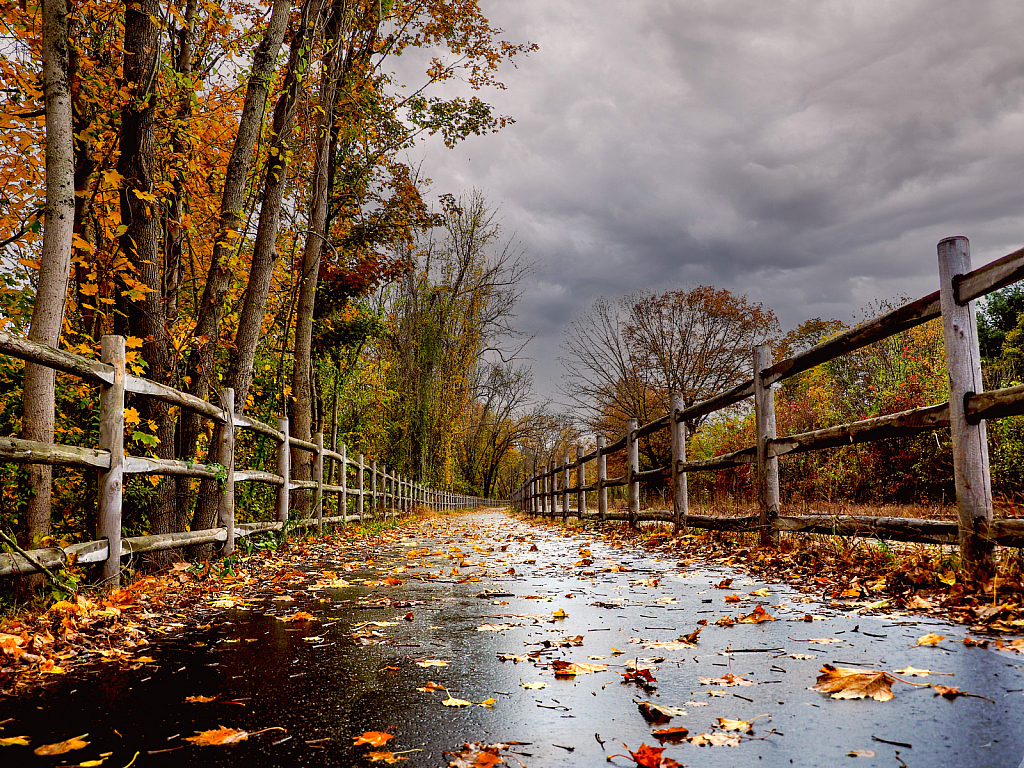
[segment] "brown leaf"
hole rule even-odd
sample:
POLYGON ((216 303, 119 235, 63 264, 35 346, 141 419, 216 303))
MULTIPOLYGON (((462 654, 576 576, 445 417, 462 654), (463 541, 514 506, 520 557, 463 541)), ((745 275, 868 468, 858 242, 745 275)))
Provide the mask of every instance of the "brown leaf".
POLYGON ((732 735, 724 733, 703 733, 686 739, 692 744, 699 746, 724 746, 737 747, 741 742, 741 737, 738 735, 732 735))
POLYGON ((644 718, 653 723, 661 723, 668 722, 673 716, 684 716, 688 713, 683 708, 660 705, 648 701, 638 702, 638 708, 644 718))
POLYGON ((64 754, 68 752, 81 749, 90 743, 82 740, 87 734, 83 734, 82 736, 69 739, 61 742, 39 746, 34 750, 34 754, 41 756, 48 756, 64 754))
POLYGON ((652 735, 662 743, 668 742, 673 743, 677 743, 685 739, 688 734, 688 728, 681 727, 675 727, 653 731, 652 735))
POLYGON ((934 646, 944 639, 946 639, 946 636, 939 635, 935 633, 929 633, 922 636, 916 641, 916 646, 934 646))
POLYGON ((837 699, 849 699, 872 698, 879 701, 886 701, 893 698, 890 685, 896 680, 883 671, 869 671, 840 668, 825 664, 822 668, 816 684, 809 689, 827 693, 837 699))
POLYGON ((763 606, 758 605, 751 614, 738 616, 736 620, 739 623, 761 623, 767 621, 775 621, 775 618, 764 610, 763 606))
POLYGON ((197 696, 189 696, 185 697, 185 703, 207 703, 215 700, 218 696, 203 696, 199 695, 197 696))

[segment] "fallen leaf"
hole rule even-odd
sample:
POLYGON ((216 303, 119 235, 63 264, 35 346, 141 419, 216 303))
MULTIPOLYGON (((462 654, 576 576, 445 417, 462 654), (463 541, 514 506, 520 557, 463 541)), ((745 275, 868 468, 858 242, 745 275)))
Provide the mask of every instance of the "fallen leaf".
POLYGON ((310 613, 303 611, 299 611, 290 616, 282 617, 278 617, 279 620, 286 622, 304 621, 315 620, 315 617, 310 613))
POLYGON ((525 662, 530 658, 526 655, 519 655, 508 653, 500 653, 496 655, 500 661, 511 661, 515 663, 521 662, 525 662))
POLYGON ((653 731, 652 735, 662 743, 668 742, 673 743, 677 743, 685 739, 688 734, 688 729, 682 726, 653 731))
POLYGON ((824 645, 841 643, 842 640, 835 638, 817 638, 805 641, 812 644, 820 644, 824 645))
POLYGON ((753 686, 757 683, 732 673, 728 673, 718 678, 710 678, 700 677, 700 683, 703 685, 720 685, 725 687, 736 686, 753 686))
POLYGON ((189 696, 185 697, 185 703, 207 703, 215 700, 218 696, 203 696, 199 695, 197 696, 189 696))
POLYGON ((478 703, 478 707, 479 706, 486 708, 493 708, 493 707, 497 700, 493 698, 488 698, 483 701, 478 703))
POLYGON ((244 741, 250 736, 249 732, 239 729, 233 729, 222 726, 218 729, 197 732, 196 736, 190 737, 186 737, 185 741, 190 741, 200 746, 207 746, 214 745, 219 746, 232 744, 244 741))
POLYGON ((725 731, 735 731, 745 733, 752 733, 753 729, 753 722, 763 717, 771 717, 767 714, 763 714, 754 718, 750 721, 736 719, 718 718, 718 727, 725 731))
POLYGON ((454 707, 466 707, 471 706, 472 702, 465 700, 459 699, 452 697, 449 693, 449 697, 441 703, 445 706, 454 707))
POLYGON ((384 732, 369 731, 371 732, 365 732, 361 735, 354 738, 353 746, 365 744, 375 747, 381 746, 394 737, 394 735, 384 732))
POLYGON ((724 733, 703 733, 686 739, 692 744, 699 746, 724 746, 737 747, 741 742, 741 737, 738 735, 731 735, 724 733))
POLYGON ((542 689, 548 687, 548 684, 544 682, 540 682, 522 683, 521 681, 520 686, 526 689, 535 690, 542 689))
POLYGON ((449 666, 449 662, 442 660, 432 659, 430 660, 424 660, 416 662, 418 666, 423 667, 445 667, 449 666))
POLYGON ((656 704, 648 701, 638 702, 638 708, 643 717, 650 722, 659 723, 666 722, 675 716, 684 716, 688 714, 687 711, 679 707, 668 706, 656 704))
POLYGON ((559 610, 553 612, 552 615, 553 619, 563 619, 567 618, 568 614, 562 609, 557 609, 559 610))
POLYGON ((802 654, 789 654, 789 657, 800 660, 812 660, 818 658, 814 655, 802 654))
POLYGON ((430 692, 442 690, 445 690, 443 686, 433 681, 429 681, 422 687, 418 687, 417 690, 423 692, 430 692))
POLYGON ((24 736, 16 736, 14 737, 8 737, 0 738, 0 746, 13 746, 17 745, 22 746, 28 746, 30 741, 30 737, 24 736))
POLYGON ((896 680, 883 671, 869 671, 839 668, 826 664, 822 668, 816 684, 809 689, 830 694, 833 699, 849 699, 872 698, 879 701, 886 701, 893 698, 890 685, 896 680))
POLYGON ((897 674, 915 677, 925 677, 931 674, 952 674, 950 673, 939 673, 924 669, 918 669, 908 665, 906 668, 893 671, 897 674))
POLYGON ((408 759, 408 758, 400 755, 396 755, 391 752, 385 752, 370 752, 365 756, 372 762, 383 762, 391 764, 408 759))
POLYGON ((477 627, 477 631, 495 631, 499 632, 514 628, 519 625, 504 623, 502 624, 484 624, 477 627))
POLYGON ((848 756, 859 757, 873 757, 877 754, 871 750, 853 750, 845 754, 848 756))
POLYGON ((48 756, 64 754, 68 752, 84 748, 90 743, 82 740, 87 734, 83 734, 82 736, 69 739, 61 742, 39 746, 34 750, 34 754, 41 756, 48 756))
POLYGON ((916 642, 916 646, 934 646, 944 639, 946 639, 946 636, 939 635, 935 633, 929 633, 919 638, 916 642))
POLYGON ((767 621, 775 621, 775 617, 766 612, 762 606, 758 605, 752 613, 747 615, 742 615, 736 618, 737 623, 761 623, 767 621))

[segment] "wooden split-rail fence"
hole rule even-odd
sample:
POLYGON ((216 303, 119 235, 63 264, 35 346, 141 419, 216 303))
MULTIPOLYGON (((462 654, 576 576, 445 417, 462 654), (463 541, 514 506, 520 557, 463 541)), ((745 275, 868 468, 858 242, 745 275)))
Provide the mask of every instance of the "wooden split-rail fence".
POLYGON ((628 421, 626 434, 611 444, 599 435, 596 449, 586 454, 580 446, 559 465, 553 461, 522 484, 513 495, 513 504, 533 515, 569 515, 574 503, 576 516, 626 520, 634 526, 641 521, 664 521, 681 527, 758 532, 763 544, 776 532, 800 532, 960 545, 964 562, 981 577, 992 573, 995 545, 1024 547, 1024 519, 994 519, 985 421, 1024 412, 1024 385, 984 392, 973 300, 1024 278, 1024 248, 972 271, 968 239, 954 236, 938 243, 940 290, 854 327, 785 360, 773 362, 767 345, 752 350, 754 375, 732 389, 685 408, 680 394, 672 394, 671 413, 642 426, 635 419, 628 421), (935 430, 950 427, 958 514, 957 522, 862 515, 782 515, 777 461, 783 456, 935 430), (777 382, 941 316, 950 393, 948 402, 804 433, 776 436, 773 387, 777 382), (733 517, 689 514, 686 475, 745 465, 755 464, 759 514, 733 517), (702 460, 686 461, 685 424, 753 397, 757 443, 742 450, 702 460), (641 438, 669 429, 673 456, 669 465, 640 472, 638 444, 641 438), (640 483, 668 478, 673 490, 673 510, 640 510, 640 483), (624 512, 608 510, 608 488, 628 487, 628 509, 624 512), (616 478, 607 477, 607 455, 626 451, 626 474, 616 478), (585 471, 589 462, 596 462, 596 481, 588 485, 585 471), (597 494, 597 510, 587 511, 587 493, 597 494))
POLYGON ((232 554, 237 538, 265 531, 283 529, 289 522, 289 491, 306 488, 312 495, 312 517, 291 521, 297 527, 340 523, 405 514, 420 505, 442 510, 499 505, 494 501, 448 491, 436 490, 365 460, 362 453, 351 459, 343 444, 337 452, 324 447, 322 432, 310 442, 289 435, 289 419, 277 418, 277 428, 235 411, 233 389, 219 391, 220 406, 174 388, 127 373, 124 337, 103 336, 100 362, 21 338, 0 332, 0 353, 74 375, 101 388, 98 449, 0 437, 0 461, 68 466, 98 472, 98 509, 97 540, 61 547, 24 550, 0 554, 0 576, 60 567, 72 561, 80 564, 101 563, 104 583, 118 585, 122 557, 217 541, 223 542, 222 555, 232 554), (219 528, 122 538, 122 502, 125 474, 168 475, 216 479, 219 484, 219 528), (146 396, 193 411, 223 426, 221 443, 212 450, 216 465, 126 455, 124 449, 125 393, 146 396), (275 520, 235 525, 235 483, 256 482, 277 486, 275 520), (235 438, 238 429, 248 429, 277 442, 277 473, 234 468, 235 438), (313 454, 313 480, 303 481, 290 479, 291 453, 295 449, 313 454), (341 485, 325 484, 325 462, 335 462, 341 485), (336 494, 336 516, 323 516, 327 494, 336 494))

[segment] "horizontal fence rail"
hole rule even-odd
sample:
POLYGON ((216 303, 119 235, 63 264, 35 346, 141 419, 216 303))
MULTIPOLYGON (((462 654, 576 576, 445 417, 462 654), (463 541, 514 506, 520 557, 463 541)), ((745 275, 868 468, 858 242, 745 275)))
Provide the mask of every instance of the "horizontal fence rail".
POLYGON ((76 376, 100 387, 100 445, 97 449, 0 437, 0 461, 65 466, 98 472, 98 517, 97 540, 74 545, 0 553, 0 575, 24 574, 74 564, 103 564, 103 580, 111 586, 119 583, 121 557, 212 542, 222 542, 221 554, 230 555, 238 538, 289 527, 311 527, 401 516, 422 505, 443 511, 504 504, 475 496, 434 489, 366 461, 362 453, 351 459, 344 444, 338 452, 324 447, 322 432, 311 442, 289 435, 289 419, 277 418, 277 428, 235 411, 233 389, 220 391, 221 406, 177 389, 126 373, 124 338, 106 335, 101 341, 101 362, 0 332, 0 353, 76 376), (125 474, 172 475, 219 481, 219 528, 122 538, 121 509, 125 474), (210 448, 217 464, 124 455, 124 416, 126 392, 146 396, 199 413, 225 428, 221 445, 210 448), (278 488, 273 521, 235 525, 234 485, 245 482, 263 483, 278 488), (277 473, 234 467, 236 432, 244 428, 277 443, 277 473), (290 520, 290 491, 311 490, 313 515, 307 519, 290 520), (290 478, 291 458, 294 449, 313 454, 313 479, 304 481, 290 478), (328 494, 335 494, 335 516, 323 515, 328 494), (327 478, 337 478, 340 484, 325 483, 325 459, 327 478))
POLYGON ((973 300, 1024 278, 1024 248, 971 271, 968 239, 957 236, 938 243, 940 290, 862 323, 789 358, 773 363, 767 345, 753 350, 754 375, 725 392, 685 408, 681 396, 673 395, 671 412, 642 426, 632 420, 623 436, 611 443, 598 436, 596 449, 558 463, 553 461, 522 484, 513 495, 513 503, 522 511, 536 515, 570 514, 570 496, 576 495, 576 516, 611 520, 672 522, 678 527, 758 532, 763 543, 775 532, 804 532, 944 544, 959 544, 966 563, 980 576, 993 573, 995 545, 1024 547, 1024 519, 994 519, 985 432, 985 421, 1024 413, 1024 385, 982 392, 979 349, 973 300), (778 459, 791 455, 946 428, 951 430, 958 513, 957 522, 866 516, 782 515, 779 500, 778 459), (799 434, 776 436, 773 385, 780 381, 936 318, 942 318, 947 370, 951 401, 799 434), (688 514, 687 475, 692 472, 707 472, 751 464, 757 470, 758 515, 739 517, 688 514), (740 450, 701 460, 686 460, 684 424, 744 401, 753 397, 757 444, 740 450), (668 430, 672 431, 672 463, 641 472, 636 458, 639 439, 668 430), (668 477, 673 491, 673 512, 639 509, 640 483, 668 477), (607 488, 628 486, 628 509, 621 512, 608 511, 607 488), (607 478, 607 456, 626 452, 626 476, 607 478), (586 465, 596 463, 596 482, 587 484, 586 465), (588 491, 597 495, 597 510, 591 511, 585 506, 588 491))

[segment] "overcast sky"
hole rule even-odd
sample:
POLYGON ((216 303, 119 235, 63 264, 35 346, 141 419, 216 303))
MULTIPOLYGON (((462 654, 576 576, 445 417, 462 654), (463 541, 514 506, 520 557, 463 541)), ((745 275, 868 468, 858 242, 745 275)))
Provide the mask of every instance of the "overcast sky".
POLYGON ((504 226, 537 265, 519 308, 519 326, 536 337, 527 348, 540 394, 554 396, 560 375, 559 344, 567 321, 601 294, 615 299, 635 288, 665 290, 691 283, 709 284, 748 296, 775 311, 785 331, 817 315, 850 321, 868 301, 906 295, 916 298, 937 288, 936 243, 950 234, 970 237, 975 267, 1024 246, 1024 5, 1021 1, 731 0, 479 0, 486 15, 513 41, 535 41, 541 48, 502 72, 508 90, 481 96, 518 122, 496 135, 469 139, 453 151, 430 143, 422 167, 437 193, 482 189, 500 207, 504 226))

